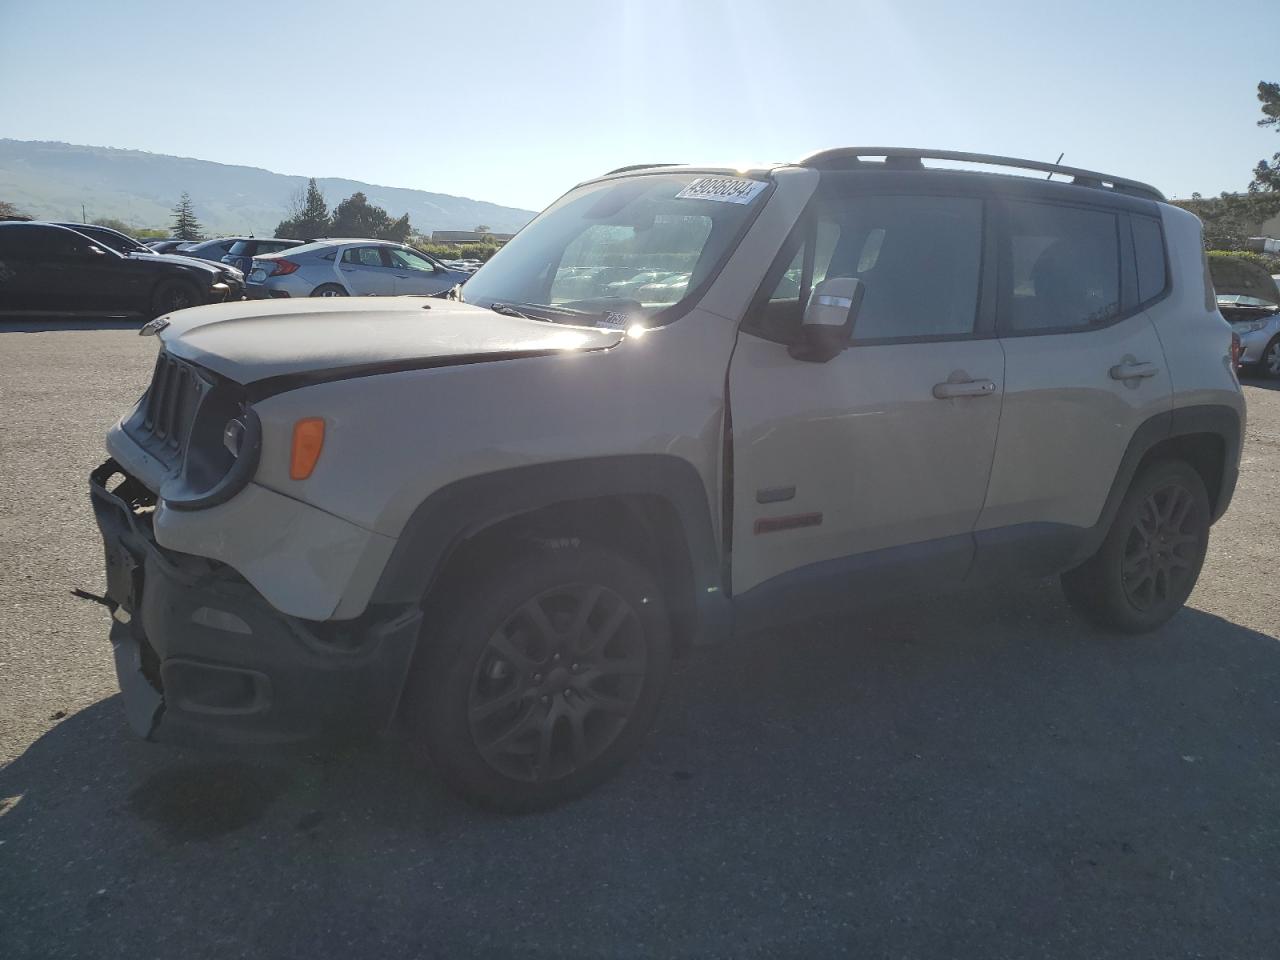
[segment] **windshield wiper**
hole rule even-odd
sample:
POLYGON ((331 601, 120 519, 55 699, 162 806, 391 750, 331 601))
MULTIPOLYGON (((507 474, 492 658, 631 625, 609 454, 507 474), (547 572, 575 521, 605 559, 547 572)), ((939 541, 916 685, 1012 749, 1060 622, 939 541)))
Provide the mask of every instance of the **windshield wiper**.
POLYGON ((511 305, 503 302, 495 302, 490 305, 490 309, 498 314, 532 320, 540 319, 531 316, 517 309, 511 305))
POLYGON ((521 302, 513 304, 506 302, 495 302, 490 305, 490 309, 500 314, 547 322, 556 322, 548 318, 525 312, 526 310, 543 311, 560 316, 585 318, 591 320, 593 323, 605 315, 601 312, 595 312, 554 305, 521 302))

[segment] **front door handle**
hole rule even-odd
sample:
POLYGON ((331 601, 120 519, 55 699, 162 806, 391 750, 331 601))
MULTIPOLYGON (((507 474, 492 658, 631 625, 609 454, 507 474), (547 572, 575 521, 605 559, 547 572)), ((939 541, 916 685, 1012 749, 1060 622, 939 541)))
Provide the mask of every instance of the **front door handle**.
POLYGON ((1156 364, 1148 362, 1139 362, 1127 357, 1123 362, 1110 368, 1109 374, 1112 379, 1124 381, 1154 377, 1159 373, 1159 368, 1156 364))
POLYGON ((994 381, 987 379, 977 379, 968 381, 954 382, 949 381, 935 384, 931 391, 935 398, 944 399, 962 397, 977 397, 993 395, 996 391, 996 385, 994 381))

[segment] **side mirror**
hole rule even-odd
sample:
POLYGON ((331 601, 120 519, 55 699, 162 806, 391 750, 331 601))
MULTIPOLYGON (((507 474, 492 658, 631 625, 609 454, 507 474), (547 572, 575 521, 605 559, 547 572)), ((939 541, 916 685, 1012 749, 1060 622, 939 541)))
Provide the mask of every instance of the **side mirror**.
POLYGON ((832 278, 823 281, 814 288, 805 309, 797 341, 788 348, 792 358, 810 362, 827 362, 843 351, 851 341, 854 325, 864 296, 865 286, 861 280, 850 278, 832 278))
POLYGON ((94 259, 98 257, 106 257, 106 252, 102 248, 93 244, 89 244, 84 251, 84 255, 86 259, 94 259))

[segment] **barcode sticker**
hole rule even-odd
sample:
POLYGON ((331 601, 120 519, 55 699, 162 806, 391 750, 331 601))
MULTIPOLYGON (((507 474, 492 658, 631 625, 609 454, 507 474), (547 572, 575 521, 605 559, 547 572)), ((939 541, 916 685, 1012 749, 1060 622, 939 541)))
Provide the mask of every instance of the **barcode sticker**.
POLYGON ((676 199, 702 199, 741 204, 749 203, 767 186, 765 182, 742 178, 714 176, 696 178, 676 195, 676 199))

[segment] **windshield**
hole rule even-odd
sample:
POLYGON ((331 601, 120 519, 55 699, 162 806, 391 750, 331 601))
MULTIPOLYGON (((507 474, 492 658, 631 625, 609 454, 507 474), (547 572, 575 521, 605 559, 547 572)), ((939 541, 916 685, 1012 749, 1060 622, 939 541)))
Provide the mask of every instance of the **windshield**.
POLYGON ((586 185, 569 193, 531 223, 474 275, 462 290, 467 301, 481 305, 544 306, 564 308, 567 322, 655 325, 676 317, 679 308, 715 271, 763 199, 768 183, 756 180, 682 172, 644 175, 586 185), (567 312, 586 311, 586 321, 567 312))
POLYGON ((96 243, 108 247, 116 252, 124 254, 136 252, 152 253, 151 250, 139 242, 129 237, 106 230, 96 230, 92 231, 81 231, 96 243))

